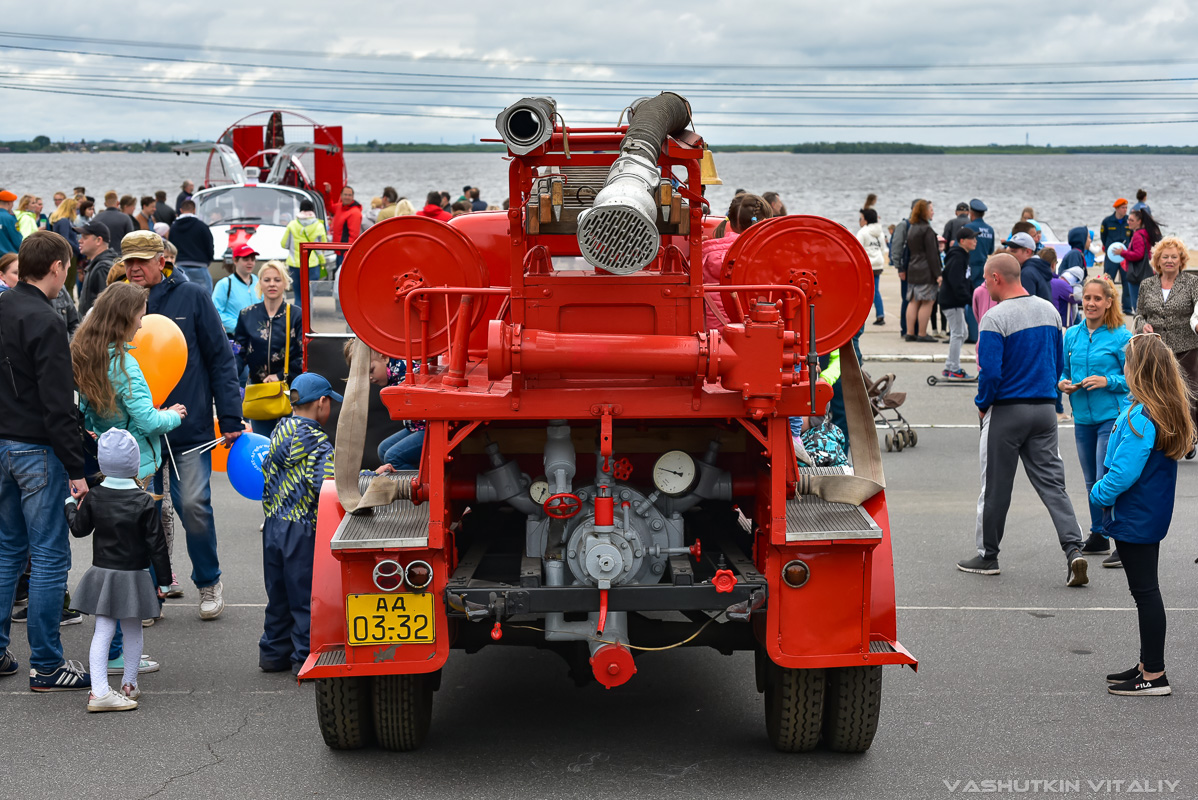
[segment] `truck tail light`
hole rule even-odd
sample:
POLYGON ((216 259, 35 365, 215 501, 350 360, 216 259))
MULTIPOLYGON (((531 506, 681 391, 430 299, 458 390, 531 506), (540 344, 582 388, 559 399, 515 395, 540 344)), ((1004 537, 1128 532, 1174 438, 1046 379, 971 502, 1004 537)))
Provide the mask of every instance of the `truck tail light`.
POLYGON ((432 567, 425 561, 417 560, 408 564, 406 571, 406 577, 408 586, 413 589, 418 590, 422 590, 428 587, 432 580, 432 567))
POLYGON ((373 582, 380 590, 390 592, 401 588, 404 582, 404 571, 402 566, 394 560, 384 560, 376 564, 373 573, 373 582))
POLYGON ((782 570, 782 576, 785 583, 792 588, 801 588, 809 580, 810 574, 809 568, 807 564, 800 560, 793 560, 786 564, 782 570))

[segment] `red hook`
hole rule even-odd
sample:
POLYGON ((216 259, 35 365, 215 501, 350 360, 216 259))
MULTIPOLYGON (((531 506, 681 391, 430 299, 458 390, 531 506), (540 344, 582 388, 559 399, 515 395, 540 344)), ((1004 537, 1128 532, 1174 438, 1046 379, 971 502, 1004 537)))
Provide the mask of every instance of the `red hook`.
POLYGON ((496 641, 498 641, 503 637, 503 633, 500 622, 496 621, 490 633, 491 638, 496 641))

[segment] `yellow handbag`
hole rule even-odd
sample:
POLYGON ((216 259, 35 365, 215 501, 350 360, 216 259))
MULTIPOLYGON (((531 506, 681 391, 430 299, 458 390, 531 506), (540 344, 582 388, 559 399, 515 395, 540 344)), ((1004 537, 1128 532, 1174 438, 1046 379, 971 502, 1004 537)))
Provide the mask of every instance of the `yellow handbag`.
MULTIPOLYGON (((246 385, 243 403, 243 418, 262 421, 275 419, 292 414, 289 385, 286 381, 280 381, 246 385)), ((285 314, 285 332, 286 338, 284 368, 285 376, 290 366, 290 305, 287 304, 285 314)), ((268 334, 268 364, 271 350, 270 338, 273 332, 273 323, 268 334)))

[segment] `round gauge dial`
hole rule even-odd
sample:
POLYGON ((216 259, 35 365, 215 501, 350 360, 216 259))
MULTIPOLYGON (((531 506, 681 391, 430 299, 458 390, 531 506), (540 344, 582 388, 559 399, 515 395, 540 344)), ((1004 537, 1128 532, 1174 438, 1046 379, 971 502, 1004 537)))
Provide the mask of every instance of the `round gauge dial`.
POLYGON ((653 468, 653 481, 656 488, 668 496, 680 496, 686 494, 695 484, 697 473, 696 463, 691 455, 679 450, 674 450, 665 453, 659 457, 653 468))
POLYGON ((530 485, 529 492, 530 498, 539 505, 543 505, 550 495, 550 487, 546 480, 540 479, 535 481, 530 485))

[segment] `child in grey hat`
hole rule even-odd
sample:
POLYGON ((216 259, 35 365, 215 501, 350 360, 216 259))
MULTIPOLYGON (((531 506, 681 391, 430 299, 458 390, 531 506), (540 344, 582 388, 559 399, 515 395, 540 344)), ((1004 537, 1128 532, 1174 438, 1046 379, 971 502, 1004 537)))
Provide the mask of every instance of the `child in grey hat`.
POLYGON ((143 642, 142 619, 158 616, 160 599, 168 587, 156 587, 148 569, 152 565, 157 576, 168 581, 171 571, 166 542, 154 498, 136 484, 141 457, 137 441, 127 430, 114 428, 103 433, 98 439, 98 463, 105 478, 75 507, 68 503, 71 533, 76 537, 93 536, 93 565, 82 577, 73 596, 73 608, 96 618, 90 653, 91 685, 87 711, 95 712, 132 710, 138 707, 138 668, 143 642), (111 689, 108 682, 108 652, 119 620, 124 633, 124 674, 120 692, 111 689))

